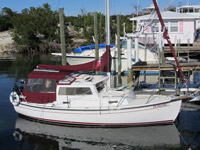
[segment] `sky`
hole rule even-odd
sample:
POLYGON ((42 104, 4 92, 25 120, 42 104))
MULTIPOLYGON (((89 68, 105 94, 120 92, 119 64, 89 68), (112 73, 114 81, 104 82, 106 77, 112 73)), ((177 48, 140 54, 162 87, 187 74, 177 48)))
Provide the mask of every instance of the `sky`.
MULTIPOLYGON (((105 11, 105 0, 0 0, 0 10, 5 7, 11 8, 14 11, 21 12, 24 8, 37 7, 42 7, 43 3, 48 3, 51 7, 52 10, 57 10, 60 8, 64 8, 64 12, 66 16, 76 16, 81 13, 81 9, 83 9, 87 12, 93 12, 95 11, 104 13, 105 11)), ((135 12, 134 6, 135 6, 139 5, 141 9, 147 7, 148 7, 152 4, 152 0, 110 0, 110 11, 111 15, 120 14, 125 15, 130 14, 135 12)), ((174 1, 175 2, 171 4, 174 6, 178 6, 179 2, 181 2, 183 6, 184 5, 191 3, 194 5, 200 5, 200 1, 198 0, 157 0, 160 7, 162 10, 170 1, 174 1)))

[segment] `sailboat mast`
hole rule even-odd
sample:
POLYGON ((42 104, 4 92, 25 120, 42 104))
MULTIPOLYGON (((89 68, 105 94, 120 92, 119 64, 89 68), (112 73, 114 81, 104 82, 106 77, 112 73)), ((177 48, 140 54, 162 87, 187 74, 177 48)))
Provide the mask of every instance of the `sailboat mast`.
POLYGON ((109 54, 109 58, 107 59, 109 59, 108 72, 111 72, 111 58, 112 60, 110 53, 110 0, 106 0, 106 20, 105 18, 106 22, 106 52, 107 50, 109 52, 108 56, 109 54))
POLYGON ((167 41, 171 51, 175 60, 177 66, 179 70, 181 76, 184 82, 185 84, 186 82, 186 81, 184 77, 184 75, 182 71, 181 67, 176 56, 174 49, 172 45, 169 37, 165 26, 164 23, 164 22, 161 15, 157 4, 157 0, 153 0, 153 1, 155 8, 157 14, 163 31, 163 36, 167 41))
POLYGON ((106 25, 107 23, 106 28, 106 45, 109 46, 110 46, 110 0, 106 0, 106 25))

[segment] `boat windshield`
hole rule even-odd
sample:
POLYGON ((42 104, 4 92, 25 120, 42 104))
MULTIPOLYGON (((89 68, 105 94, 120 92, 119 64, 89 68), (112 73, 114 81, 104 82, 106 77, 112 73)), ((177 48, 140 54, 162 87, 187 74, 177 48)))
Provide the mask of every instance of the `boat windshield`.
POLYGON ((99 93, 103 90, 105 86, 103 81, 98 83, 97 82, 96 86, 98 93, 99 93))
POLYGON ((56 80, 54 79, 29 79, 27 85, 26 91, 29 92, 33 92, 48 93, 54 93, 55 91, 56 80))

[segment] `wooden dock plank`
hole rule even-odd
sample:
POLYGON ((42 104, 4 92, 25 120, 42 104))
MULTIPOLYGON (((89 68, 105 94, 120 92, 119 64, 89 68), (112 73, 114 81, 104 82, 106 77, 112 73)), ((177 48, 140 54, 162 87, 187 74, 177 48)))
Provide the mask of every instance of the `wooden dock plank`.
MULTIPOLYGON (((133 65, 132 67, 132 71, 158 71, 159 69, 159 65, 157 64, 149 64, 145 65, 133 65)), ((194 63, 180 63, 180 65, 183 71, 184 70, 200 70, 200 63, 198 62, 194 63)), ((175 64, 169 64, 165 63, 167 64, 161 65, 161 69, 159 70, 174 70, 176 68, 175 64)))

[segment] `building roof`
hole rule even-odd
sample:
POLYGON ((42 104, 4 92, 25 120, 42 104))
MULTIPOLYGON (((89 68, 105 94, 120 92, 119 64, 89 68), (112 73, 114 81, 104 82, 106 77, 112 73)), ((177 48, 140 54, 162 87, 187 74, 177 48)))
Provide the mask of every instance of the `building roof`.
MULTIPOLYGON (((196 16, 191 15, 187 14, 185 14, 169 11, 163 11, 165 12, 161 12, 162 18, 165 19, 172 19, 176 20, 185 19, 198 19, 198 17, 196 16)), ((148 20, 152 18, 152 17, 151 13, 150 15, 147 15, 136 17, 131 18, 130 20, 148 20)), ((155 18, 156 19, 158 19, 157 14, 155 18)))
POLYGON ((178 7, 179 8, 200 8, 200 5, 186 5, 178 7))
POLYGON ((150 6, 143 9, 144 10, 155 10, 155 7, 152 3, 150 6))

